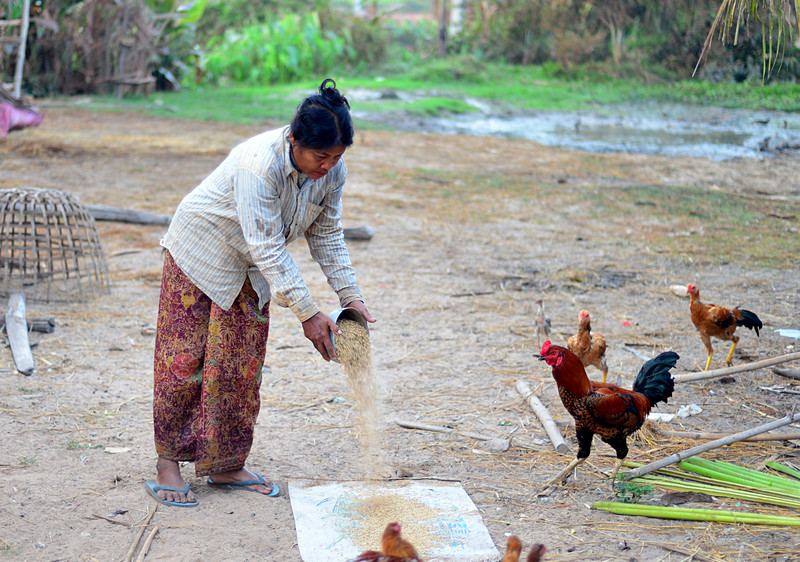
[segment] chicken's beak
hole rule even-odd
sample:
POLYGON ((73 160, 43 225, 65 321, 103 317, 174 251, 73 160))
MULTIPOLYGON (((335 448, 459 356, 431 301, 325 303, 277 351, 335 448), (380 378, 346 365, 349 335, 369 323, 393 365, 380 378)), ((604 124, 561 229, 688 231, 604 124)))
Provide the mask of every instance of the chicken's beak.
POLYGON ((535 354, 533 355, 539 359, 537 360, 544 361, 546 359, 545 357, 539 354, 535 354))

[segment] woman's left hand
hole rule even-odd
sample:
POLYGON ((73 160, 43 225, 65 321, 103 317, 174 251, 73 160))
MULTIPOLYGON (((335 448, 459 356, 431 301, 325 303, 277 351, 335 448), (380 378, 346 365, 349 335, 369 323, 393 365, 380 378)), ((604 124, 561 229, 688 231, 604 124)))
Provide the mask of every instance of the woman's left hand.
POLYGON ((363 301, 359 300, 350 302, 345 307, 354 308, 360 312, 367 322, 372 323, 376 322, 376 318, 372 317, 363 301))

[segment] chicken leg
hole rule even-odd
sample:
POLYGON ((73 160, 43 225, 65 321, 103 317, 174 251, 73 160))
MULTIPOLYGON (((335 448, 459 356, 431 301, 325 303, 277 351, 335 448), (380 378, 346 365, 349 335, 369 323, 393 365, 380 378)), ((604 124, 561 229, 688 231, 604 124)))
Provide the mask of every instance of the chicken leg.
POLYGON ((707 350, 708 355, 707 356, 707 361, 705 366, 704 371, 708 371, 710 366, 711 361, 713 356, 713 348, 711 342, 710 337, 704 334, 701 334, 701 338, 707 350))
POLYGON ((739 336, 732 336, 731 340, 732 344, 729 352, 727 356, 726 361, 727 365, 730 366, 732 365, 732 357, 739 340, 739 336))
POLYGON ((537 494, 540 496, 549 496, 554 489, 556 484, 563 485, 576 468, 586 460, 586 457, 581 458, 579 457, 574 459, 556 476, 547 482, 544 489, 537 494))

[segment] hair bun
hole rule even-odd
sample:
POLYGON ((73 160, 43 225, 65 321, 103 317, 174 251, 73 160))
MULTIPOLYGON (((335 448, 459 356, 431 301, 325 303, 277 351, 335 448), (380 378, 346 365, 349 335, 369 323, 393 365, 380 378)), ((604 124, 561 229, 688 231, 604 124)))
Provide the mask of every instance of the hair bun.
POLYGON ((335 80, 327 77, 321 84, 319 90, 321 95, 327 99, 332 103, 336 105, 341 105, 343 104, 349 108, 349 104, 346 98, 337 90, 335 80))

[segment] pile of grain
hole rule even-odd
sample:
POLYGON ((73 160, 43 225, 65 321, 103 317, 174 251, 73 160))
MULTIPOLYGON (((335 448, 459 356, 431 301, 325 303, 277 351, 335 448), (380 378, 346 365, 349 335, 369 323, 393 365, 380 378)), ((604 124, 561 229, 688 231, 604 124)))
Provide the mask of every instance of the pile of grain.
POLYGON ((386 466, 382 423, 379 406, 379 395, 377 383, 373 374, 370 342, 368 330, 358 322, 348 319, 340 319, 337 323, 342 333, 335 337, 336 353, 346 375, 351 395, 358 412, 356 432, 360 440, 364 476, 366 481, 375 481, 388 472, 386 466))
POLYGON ((349 496, 341 507, 343 517, 336 522, 343 534, 349 537, 355 546, 361 550, 381 550, 381 538, 388 523, 398 521, 401 525, 401 535, 413 545, 420 553, 430 549, 441 543, 441 539, 437 539, 438 527, 435 522, 441 517, 440 511, 418 501, 398 495, 374 490, 359 497, 349 496))

